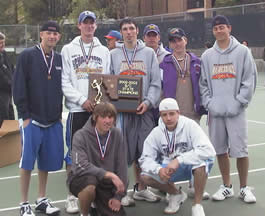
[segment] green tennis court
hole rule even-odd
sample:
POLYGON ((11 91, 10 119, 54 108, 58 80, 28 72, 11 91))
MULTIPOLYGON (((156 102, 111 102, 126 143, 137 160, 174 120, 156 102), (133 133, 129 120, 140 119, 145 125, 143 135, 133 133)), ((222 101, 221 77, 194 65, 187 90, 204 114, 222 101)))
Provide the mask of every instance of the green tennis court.
MULTIPOLYGON (((250 167, 249 172, 249 186, 254 187, 254 193, 257 199, 257 203, 253 204, 246 204, 236 197, 239 190, 239 182, 236 171, 235 161, 232 160, 231 170, 232 174, 232 182, 234 186, 235 197, 219 202, 215 202, 211 200, 203 201, 203 204, 206 216, 254 216, 264 216, 265 208, 265 200, 263 196, 265 193, 265 164, 264 160, 265 146, 265 105, 264 101, 265 95, 265 73, 259 73, 258 86, 251 104, 248 109, 249 144, 250 167)), ((0 168, 0 216, 14 216, 19 215, 19 209, 18 205, 20 201, 19 174, 18 164, 14 164, 6 167, 0 168)), ((67 193, 65 182, 66 178, 66 174, 64 169, 57 172, 53 172, 49 176, 47 192, 47 196, 53 200, 54 205, 60 207, 61 211, 60 215, 64 216, 71 215, 64 212, 64 203, 67 193)), ((126 208, 127 216, 145 216, 149 215, 156 216, 164 215, 162 210, 166 207, 166 202, 162 201, 158 203, 151 203, 136 201, 136 207, 126 208)), ((206 186, 207 193, 213 194, 222 182, 220 174, 216 163, 212 171, 206 186)), ((33 173, 29 194, 29 199, 30 203, 34 203, 37 195, 37 176, 36 169, 33 173)), ((187 216, 191 215, 191 211, 192 199, 187 199, 180 209, 175 215, 180 216, 187 216)), ((206 118, 204 117, 201 123, 202 127, 207 131, 206 118)), ((129 188, 132 188, 133 180, 132 170, 129 169, 131 183, 129 188)), ((187 186, 186 182, 180 184, 185 192, 187 186)), ((35 215, 44 215, 38 213, 35 215)))

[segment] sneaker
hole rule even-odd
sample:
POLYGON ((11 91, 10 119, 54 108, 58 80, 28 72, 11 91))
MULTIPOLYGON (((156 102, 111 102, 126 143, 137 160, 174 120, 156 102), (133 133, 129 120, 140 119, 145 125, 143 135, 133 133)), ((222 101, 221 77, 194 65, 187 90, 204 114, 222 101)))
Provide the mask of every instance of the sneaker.
POLYGON ((200 204, 194 204, 196 205, 192 206, 192 216, 205 216, 204 210, 202 205, 200 204))
POLYGON ((245 187, 240 189, 239 196, 239 198, 243 199, 244 202, 249 203, 254 203, 256 202, 256 198, 253 194, 251 190, 253 190, 253 188, 247 186, 245 187))
POLYGON ((45 198, 43 198, 41 199, 36 201, 36 205, 35 210, 36 211, 44 213, 48 215, 54 216, 58 214, 59 214, 60 210, 59 208, 55 207, 51 204, 49 199, 45 198))
POLYGON ((157 196, 147 188, 147 189, 139 191, 136 190, 133 195, 133 198, 136 200, 144 200, 150 202, 157 202, 161 200, 161 198, 157 196))
POLYGON ((121 201, 121 205, 125 207, 128 207, 135 206, 135 202, 133 198, 128 195, 127 195, 123 197, 121 201))
POLYGON ((78 203, 78 199, 74 196, 72 195, 68 195, 66 201, 65 206, 66 212, 71 214, 76 213, 80 212, 79 211, 78 203))
POLYGON ((30 204, 27 202, 20 204, 20 216, 35 216, 35 215, 32 210, 30 204))
POLYGON ((219 189, 212 197, 213 200, 220 201, 230 197, 233 197, 234 195, 233 187, 229 188, 231 187, 226 187, 225 185, 221 185, 219 189))
POLYGON ((182 193, 176 194, 171 194, 167 196, 168 198, 168 206, 164 209, 164 213, 167 214, 174 214, 179 210, 181 203, 182 205, 187 198, 187 194, 185 192, 181 191, 180 192, 182 193))
MULTIPOLYGON (((189 187, 187 191, 188 197, 193 198, 194 198, 195 194, 195 190, 194 187, 189 187)), ((202 199, 204 200, 208 200, 210 198, 210 194, 208 192, 204 191, 202 199)))

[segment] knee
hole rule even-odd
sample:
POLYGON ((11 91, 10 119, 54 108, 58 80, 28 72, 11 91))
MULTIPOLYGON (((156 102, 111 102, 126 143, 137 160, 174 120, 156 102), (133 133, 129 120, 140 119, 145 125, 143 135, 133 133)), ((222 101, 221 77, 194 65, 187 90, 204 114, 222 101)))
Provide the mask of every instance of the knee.
POLYGON ((77 197, 82 196, 94 197, 96 193, 96 189, 95 185, 89 185, 85 187, 78 195, 79 196, 77 197))
POLYGON ((205 166, 200 166, 202 167, 199 167, 193 170, 193 174, 196 175, 206 175, 206 173, 205 166))

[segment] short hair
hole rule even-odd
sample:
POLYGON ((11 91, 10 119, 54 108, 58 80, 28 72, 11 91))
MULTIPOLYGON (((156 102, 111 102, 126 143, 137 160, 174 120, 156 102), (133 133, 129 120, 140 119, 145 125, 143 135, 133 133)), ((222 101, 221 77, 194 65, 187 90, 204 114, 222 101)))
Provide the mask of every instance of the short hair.
POLYGON ((114 118, 114 122, 116 122, 117 111, 114 105, 108 102, 102 102, 96 105, 92 114, 92 124, 95 125, 96 125, 97 118, 99 117, 99 116, 104 118, 105 117, 112 117, 114 118))
POLYGON ((0 33, 0 40, 5 40, 6 36, 1 32, 0 33))
POLYGON ((122 19, 122 21, 120 23, 120 30, 122 30, 122 26, 125 24, 134 24, 137 29, 138 27, 138 26, 136 22, 133 18, 127 18, 129 17, 122 19))

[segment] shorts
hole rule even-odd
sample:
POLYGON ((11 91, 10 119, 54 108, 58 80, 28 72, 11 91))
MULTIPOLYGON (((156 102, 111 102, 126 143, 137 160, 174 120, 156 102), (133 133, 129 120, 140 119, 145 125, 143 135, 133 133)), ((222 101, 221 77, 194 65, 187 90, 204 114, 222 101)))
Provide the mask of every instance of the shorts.
POLYGON ((228 153, 231 157, 236 158, 248 157, 248 151, 247 144, 248 140, 247 133, 247 123, 246 114, 245 110, 236 116, 232 117, 215 117, 209 116, 209 136, 212 143, 215 149, 217 155, 228 153))
MULTIPOLYGON (((193 181, 193 177, 192 173, 195 169, 200 167, 205 166, 206 171, 207 175, 209 174, 212 168, 214 159, 211 159, 207 160, 200 165, 196 165, 180 164, 179 168, 177 169, 175 173, 172 174, 170 180, 169 178, 169 182, 178 182, 182 181, 191 180, 193 181)), ((142 172, 141 175, 145 175, 151 177, 158 182, 162 184, 166 184, 168 182, 164 182, 160 177, 158 174, 154 174, 145 172, 142 172)), ((168 164, 162 164, 162 168, 167 167, 168 164)))
POLYGON ((38 126, 34 124, 30 120, 30 122, 24 129, 21 124, 20 128, 22 148, 21 157, 19 167, 28 170, 33 170, 36 159, 37 159, 38 167, 39 170, 48 171, 53 171, 60 170, 63 165, 64 150, 63 133, 63 124, 59 121, 46 128, 38 126))
POLYGON ((72 145, 73 136, 75 132, 83 127, 89 118, 91 114, 92 113, 86 112, 75 112, 71 113, 71 111, 68 115, 67 119, 66 128, 66 144, 68 148, 68 151, 64 159, 66 163, 66 165, 71 165, 72 163, 71 155, 72 145))
POLYGON ((96 196, 95 201, 94 201, 97 207, 96 210, 102 215, 106 216, 110 215, 117 216, 125 216, 126 214, 122 206, 119 212, 113 212, 108 206, 108 201, 115 196, 115 187, 113 183, 109 180, 103 179, 104 180, 99 180, 94 176, 88 175, 84 175, 82 176, 77 176, 73 178, 69 185, 70 192, 77 197, 79 193, 89 185, 93 185, 96 186, 96 196))
POLYGON ((145 114, 140 115, 129 113, 123 113, 123 130, 122 128, 123 133, 125 142, 126 140, 128 152, 127 157, 128 161, 128 165, 132 165, 134 161, 138 162, 138 160, 141 156, 143 149, 143 145, 146 138, 152 130, 153 129, 155 125, 153 113, 150 109, 144 113, 145 114))

